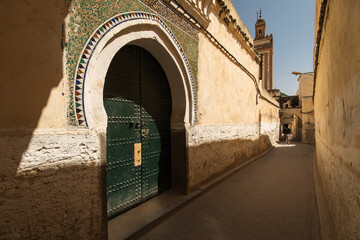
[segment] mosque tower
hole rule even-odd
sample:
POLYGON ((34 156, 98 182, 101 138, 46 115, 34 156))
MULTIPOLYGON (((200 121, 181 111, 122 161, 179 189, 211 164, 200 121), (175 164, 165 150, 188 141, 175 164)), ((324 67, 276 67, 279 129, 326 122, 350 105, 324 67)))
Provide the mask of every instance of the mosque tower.
POLYGON ((255 25, 255 33, 254 46, 257 51, 261 56, 262 60, 262 66, 260 79, 262 80, 262 84, 265 89, 270 90, 273 88, 273 34, 266 35, 266 23, 262 16, 262 12, 260 8, 260 14, 255 25))

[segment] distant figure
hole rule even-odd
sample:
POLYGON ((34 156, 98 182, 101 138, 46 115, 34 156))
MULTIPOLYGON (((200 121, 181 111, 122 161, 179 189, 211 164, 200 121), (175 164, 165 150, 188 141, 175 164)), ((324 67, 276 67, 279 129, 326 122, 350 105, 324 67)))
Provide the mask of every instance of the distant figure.
POLYGON ((287 144, 291 144, 292 137, 293 137, 291 133, 290 133, 288 134, 287 135, 287 144))

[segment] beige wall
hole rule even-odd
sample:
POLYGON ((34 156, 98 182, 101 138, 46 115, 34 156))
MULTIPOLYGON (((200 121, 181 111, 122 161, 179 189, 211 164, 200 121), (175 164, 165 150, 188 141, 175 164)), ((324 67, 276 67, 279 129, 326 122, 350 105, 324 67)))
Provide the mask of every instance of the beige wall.
MULTIPOLYGON (((315 98, 316 149, 317 162, 328 202, 331 218, 334 224, 339 239, 355 240, 360 238, 360 118, 360 63, 359 59, 360 53, 360 36, 359 32, 360 26, 360 2, 356 0, 333 0, 328 1, 327 14, 325 18, 325 26, 323 30, 320 47, 319 62, 316 79, 315 98)), ((319 12, 321 1, 316 0, 316 16, 315 23, 318 24, 319 12)))
POLYGON ((302 139, 303 143, 305 143, 314 144, 315 140, 315 128, 314 109, 314 105, 312 97, 306 97, 308 98, 303 98, 302 103, 303 104, 302 109, 302 139))
MULTIPOLYGON (((257 96, 256 87, 252 79, 222 52, 204 33, 200 31, 199 36, 198 93, 198 113, 197 124, 188 128, 189 140, 189 147, 188 151, 189 161, 189 174, 190 188, 192 189, 232 165, 242 163, 266 150, 278 140, 279 128, 279 109, 257 96)), ((228 26, 219 15, 220 8, 216 6, 210 16, 211 22, 207 29, 234 57, 258 79, 259 75, 259 63, 254 54, 240 34, 233 30, 230 22, 228 26)), ((262 94, 276 105, 278 104, 265 89, 261 88, 262 94)), ((230 14, 238 19, 235 9, 231 8, 230 14)), ((243 30, 247 32, 244 25, 243 30)))
POLYGON ((299 97, 300 102, 302 103, 302 99, 305 97, 309 97, 313 96, 313 83, 314 85, 313 77, 313 73, 303 73, 305 74, 301 74, 298 80, 299 82, 299 88, 297 94, 299 97))
POLYGON ((301 75, 298 80, 299 82, 299 87, 298 91, 299 99, 302 109, 301 119, 302 121, 302 142, 305 143, 314 144, 315 138, 315 134, 314 109, 313 94, 314 78, 313 73, 305 73, 301 75))
POLYGON ((33 129, 37 127, 46 128, 60 128, 64 126, 65 122, 65 100, 63 94, 63 54, 61 46, 62 37, 62 26, 67 13, 68 5, 68 1, 57 2, 53 1, 42 0, 29 3, 28 1, 20 0, 15 4, 10 0, 6 0, 1 2, 0 15, 0 33, 1 37, 0 52, 1 56, 0 61, 0 129, 19 128, 33 129))
MULTIPOLYGON (((225 56, 218 48, 214 46, 204 34, 200 34, 199 51, 198 98, 198 110, 199 114, 198 119, 198 124, 236 123, 257 123, 258 107, 256 104, 256 92, 254 82, 242 70, 225 56)), ((257 76, 258 72, 256 68, 256 63, 250 56, 246 57, 240 56, 239 61, 243 63, 251 71, 257 76)), ((241 55, 241 48, 238 43, 234 41, 231 43, 225 41, 229 47, 229 51, 235 52, 235 47, 241 55)), ((243 49, 243 54, 247 53, 243 49)), ((226 31, 225 26, 222 30, 226 31)))
MULTIPOLYGON (((199 33, 199 51, 198 84, 198 109, 199 113, 198 122, 200 124, 235 123, 258 123, 258 113, 259 109, 256 103, 256 89, 254 83, 251 78, 227 57, 204 33, 199 33)), ((231 27, 227 25, 218 15, 219 7, 216 7, 210 15, 211 23, 207 29, 231 54, 255 76, 258 78, 259 74, 259 64, 254 57, 250 55, 247 44, 244 40, 236 39, 241 34, 233 32, 231 27)), ((234 8, 230 13, 236 17, 234 8)))
POLYGON ((268 102, 260 98, 259 102, 260 106, 259 123, 260 127, 260 135, 264 136, 268 136, 272 145, 274 145, 278 140, 279 142, 280 124, 280 115, 279 108, 275 106, 280 106, 280 104, 272 97, 271 96, 265 88, 261 88, 262 95, 271 101, 271 103, 268 102))

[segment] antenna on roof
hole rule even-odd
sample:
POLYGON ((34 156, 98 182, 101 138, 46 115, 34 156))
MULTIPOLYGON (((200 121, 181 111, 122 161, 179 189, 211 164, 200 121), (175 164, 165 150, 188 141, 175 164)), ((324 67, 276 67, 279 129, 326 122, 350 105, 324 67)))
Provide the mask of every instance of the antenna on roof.
POLYGON ((259 18, 259 12, 257 10, 257 21, 259 18))

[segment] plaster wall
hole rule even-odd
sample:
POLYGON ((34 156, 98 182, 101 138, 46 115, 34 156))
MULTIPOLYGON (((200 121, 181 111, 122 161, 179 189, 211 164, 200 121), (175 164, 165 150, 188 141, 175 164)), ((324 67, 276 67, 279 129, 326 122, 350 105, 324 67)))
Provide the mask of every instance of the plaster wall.
POLYGON ((302 107, 301 113, 302 112, 301 118, 302 122, 302 142, 305 143, 314 144, 315 138, 315 132, 314 107, 313 96, 314 78, 313 73, 304 73, 299 78, 299 88, 298 92, 300 104, 302 107))
MULTIPOLYGON (((253 81, 236 65, 231 61, 215 46, 214 46, 204 34, 200 34, 199 49, 198 87, 198 124, 206 124, 227 123, 231 124, 240 122, 245 123, 257 123, 259 108, 256 103, 256 90, 253 81)), ((244 59, 243 55, 239 61, 251 67, 251 64, 255 64, 250 56, 244 59)), ((238 47, 240 52, 241 45, 237 45, 234 40, 234 47, 238 47)), ((233 49, 232 53, 236 51, 233 49)))
MULTIPOLYGON (((231 124, 240 122, 245 123, 256 123, 258 120, 258 114, 259 108, 256 103, 256 90, 255 85, 251 78, 235 64, 203 33, 199 33, 199 51, 198 78, 198 110, 199 114, 198 119, 198 124, 206 124, 227 123, 231 124)), ((245 48, 245 42, 241 42, 236 38, 222 19, 218 18, 218 14, 215 9, 210 15, 211 22, 207 30, 242 64, 255 76, 258 78, 259 74, 259 65, 253 57, 249 54, 245 48)))
POLYGON ((303 97, 302 100, 302 118, 301 116, 302 124, 302 142, 305 143, 314 144, 315 142, 315 129, 314 108, 314 104, 313 99, 310 95, 310 97, 303 97))
POLYGON ((298 116, 294 115, 293 118, 291 126, 291 132, 293 136, 293 140, 294 139, 298 141, 301 141, 302 139, 302 127, 301 120, 298 116))
POLYGON ((307 96, 309 97, 303 97, 302 100, 302 105, 303 103, 301 110, 302 113, 309 112, 314 110, 314 102, 312 96, 307 96))
MULTIPOLYGON (((359 59, 360 51, 359 40, 360 18, 359 14, 360 8, 360 2, 356 0, 343 1, 339 0, 327 1, 327 7, 320 45, 315 91, 316 152, 317 161, 329 207, 331 218, 334 224, 338 239, 346 239, 351 240, 360 239, 360 121, 360 63, 359 59)), ((316 0, 316 26, 318 24, 321 1, 316 0)))
POLYGON ((35 133, 1 132, 0 139, 0 157, 1 161, 0 180, 0 211, 1 215, 0 228, 0 239, 104 239, 106 232, 103 231, 105 222, 103 217, 101 192, 106 188, 101 183, 100 167, 105 166, 100 163, 101 154, 105 154, 104 149, 101 147, 105 137, 89 130, 65 131, 37 130, 35 133), (28 145, 27 150, 23 149, 23 145, 28 145))
MULTIPOLYGON (((263 100, 259 99, 259 114, 255 123, 244 123, 240 121, 234 124, 200 124, 194 125, 187 129, 188 139, 189 177, 189 187, 191 190, 227 169, 239 164, 243 163, 265 151, 276 143, 279 139, 279 109, 273 105, 263 100)), ((273 98, 274 104, 276 101, 273 98)))
POLYGON ((64 111, 65 108, 63 64, 63 33, 62 26, 68 11, 69 1, 52 1, 42 0, 31 2, 21 0, 16 2, 9 0, 5 0, 1 2, 0 15, 0 52, 1 56, 0 61, 0 128, 23 128, 32 129, 37 127, 44 128, 60 128, 64 126, 66 115, 64 111))
POLYGON ((304 73, 306 74, 302 74, 299 78, 299 93, 298 93, 300 101, 301 101, 301 99, 305 97, 312 96, 313 94, 313 83, 314 85, 313 74, 311 73, 304 73))
MULTIPOLYGON (((199 40, 198 89, 198 107, 197 124, 188 128, 189 185, 192 189, 231 166, 244 162, 266 150, 278 140, 279 130, 279 113, 278 108, 258 97, 255 85, 252 79, 222 52, 204 33, 199 32, 199 40)), ((234 57, 258 79, 259 73, 259 62, 248 51, 247 43, 235 37, 231 24, 227 25, 218 15, 219 9, 215 8, 209 16, 211 21, 207 29, 234 57)), ((265 89, 261 89, 264 96, 272 101, 275 105, 278 104, 265 89)), ((235 12, 231 11, 232 16, 235 12)))
POLYGON ((278 108, 273 105, 279 106, 279 104, 271 95, 268 91, 263 88, 261 90, 263 96, 264 96, 272 102, 273 104, 270 104, 270 103, 262 99, 259 100, 260 110, 259 118, 260 126, 260 135, 267 136, 268 136, 272 145, 276 144, 277 141, 279 141, 280 123, 280 117, 279 108, 278 108))

